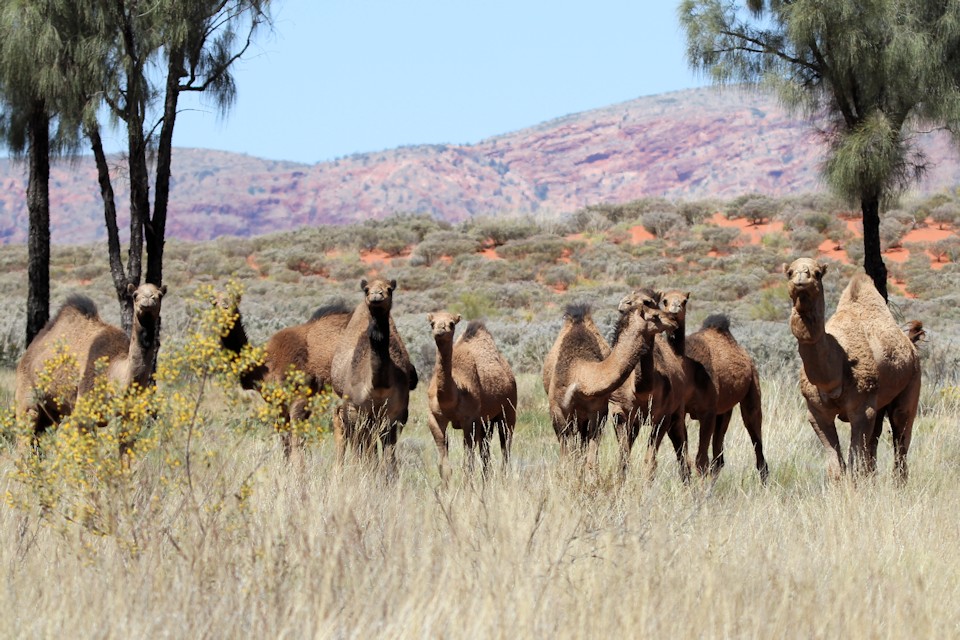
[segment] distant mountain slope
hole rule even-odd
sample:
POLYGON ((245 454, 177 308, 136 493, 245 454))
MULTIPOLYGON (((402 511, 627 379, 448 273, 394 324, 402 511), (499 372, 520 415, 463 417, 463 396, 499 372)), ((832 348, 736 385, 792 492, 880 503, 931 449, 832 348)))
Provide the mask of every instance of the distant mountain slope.
MULTIPOLYGON (((822 154, 822 144, 809 124, 787 116, 772 97, 736 90, 697 89, 642 98, 605 108, 572 115, 470 145, 415 146, 353 156, 314 165, 270 161, 239 154, 182 148, 175 150, 168 235, 186 239, 208 239, 223 235, 254 235, 311 224, 341 223, 411 211, 428 212, 453 222, 478 214, 523 213, 558 215, 594 203, 627 201, 646 196, 697 198, 713 196, 729 197, 753 191, 779 195, 820 189, 817 170, 822 154)), ((85 242, 104 238, 102 210, 92 158, 83 157, 71 163, 59 163, 53 168, 51 201, 54 242, 85 242)), ((24 166, 0 159, 0 243, 25 242, 27 227, 24 166)), ((921 189, 931 192, 960 183, 959 157, 945 134, 924 135, 922 145, 933 165, 921 189)), ((126 201, 125 185, 115 184, 121 204, 126 201)))

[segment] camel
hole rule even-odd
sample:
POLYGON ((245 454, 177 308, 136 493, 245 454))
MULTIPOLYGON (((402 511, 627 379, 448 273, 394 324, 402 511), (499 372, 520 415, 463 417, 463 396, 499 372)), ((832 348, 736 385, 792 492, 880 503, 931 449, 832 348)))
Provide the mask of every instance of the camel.
POLYGON ((451 474, 448 458, 447 426, 452 422, 453 428, 463 430, 465 455, 464 464, 468 472, 472 470, 475 444, 479 444, 484 478, 488 474, 490 458, 490 440, 495 427, 499 434, 504 467, 508 466, 511 442, 516 419, 517 385, 510 365, 498 350, 491 335, 482 322, 472 321, 457 340, 453 340, 455 328, 462 316, 444 311, 427 314, 437 348, 436 365, 427 391, 429 406, 428 423, 438 449, 440 474, 444 485, 448 484, 451 474))
POLYGON ((876 452, 885 414, 889 419, 893 434, 895 478, 902 484, 908 477, 907 455, 918 405, 921 382, 920 363, 915 345, 900 329, 870 278, 862 272, 853 276, 840 298, 833 316, 825 323, 825 301, 822 281, 828 266, 810 258, 800 258, 784 268, 792 301, 790 325, 797 342, 802 363, 800 386, 807 403, 809 421, 827 451, 829 475, 837 479, 846 471, 835 421, 836 417, 852 426, 848 464, 854 473, 876 471, 876 452))
POLYGON ((640 359, 644 345, 657 333, 675 328, 675 323, 661 312, 652 297, 639 301, 621 314, 619 338, 611 349, 592 320, 590 308, 585 305, 571 305, 565 310, 563 326, 544 362, 543 381, 547 394, 551 419, 560 444, 561 459, 566 459, 571 445, 575 443, 585 458, 586 471, 591 472, 597 468, 599 440, 608 412, 608 404, 613 393, 620 387, 635 368, 640 359))
POLYGON ((331 366, 331 380, 334 391, 343 400, 334 415, 333 423, 338 462, 342 464, 348 443, 358 454, 368 457, 376 453, 375 436, 379 436, 383 449, 383 462, 389 476, 396 476, 395 446, 399 435, 408 418, 409 393, 417 384, 417 375, 401 338, 396 332, 390 315, 396 281, 377 278, 370 283, 365 278, 359 283, 365 299, 354 310, 336 345, 331 366))
POLYGON ((127 294, 133 298, 134 310, 133 324, 130 336, 119 328, 103 322, 93 301, 86 296, 72 295, 29 345, 17 366, 15 399, 16 415, 29 423, 36 437, 72 412, 77 400, 93 388, 98 375, 102 373, 121 391, 135 384, 146 386, 153 372, 153 366, 159 345, 159 329, 161 302, 168 289, 147 284, 136 287, 128 283, 127 294), (64 351, 76 364, 76 369, 58 366, 50 383, 39 389, 38 384, 47 362, 55 359, 64 351), (106 369, 101 369, 96 363, 106 360, 106 369))
POLYGON ((908 322, 907 326, 904 331, 909 339, 916 345, 918 345, 922 342, 926 341, 927 337, 922 321, 914 319, 908 322))
POLYGON ((763 482, 768 479, 769 469, 763 453, 761 395, 758 371, 752 358, 737 342, 731 333, 729 319, 723 315, 710 315, 704 321, 700 330, 686 338, 684 360, 687 383, 685 401, 685 411, 693 419, 698 421, 700 426, 696 465, 699 473, 718 472, 725 465, 723 441, 734 409, 739 403, 742 420, 753 445, 757 469, 763 482), (713 449, 712 459, 710 455, 711 442, 713 449))
MULTIPOLYGON (((684 406, 686 382, 682 357, 677 355, 667 333, 661 332, 648 337, 641 357, 622 385, 611 397, 610 410, 613 417, 620 449, 620 467, 621 479, 625 477, 631 451, 642 424, 649 420, 652 426, 644 459, 647 478, 652 478, 657 465, 656 455, 664 435, 669 436, 677 457, 680 476, 685 483, 690 478, 690 466, 687 456, 687 437, 684 406)), ((678 301, 665 299, 663 293, 644 289, 629 294, 620 303, 621 320, 615 329, 614 345, 620 340, 625 315, 638 305, 655 305, 669 324, 668 332, 672 332, 676 339, 683 340, 678 334, 677 311, 673 307, 678 301)))

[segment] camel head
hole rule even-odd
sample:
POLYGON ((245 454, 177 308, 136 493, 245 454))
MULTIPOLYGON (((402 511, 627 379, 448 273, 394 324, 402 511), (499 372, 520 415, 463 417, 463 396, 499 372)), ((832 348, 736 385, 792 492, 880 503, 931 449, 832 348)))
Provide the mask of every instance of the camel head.
POLYGON ((661 294, 648 289, 639 289, 623 297, 618 306, 621 318, 617 326, 616 332, 618 333, 635 318, 647 323, 642 332, 648 334, 653 334, 667 331, 671 332, 679 328, 678 320, 669 313, 661 309, 661 294))
POLYGON ((364 292, 366 305, 371 310, 384 310, 389 311, 392 305, 392 294, 397 285, 396 279, 388 281, 378 278, 370 282, 365 279, 360 280, 360 288, 364 292))
POLYGON ((909 339, 915 344, 918 344, 926 340, 926 333, 923 327, 922 321, 918 320, 911 320, 908 324, 904 331, 909 339))
POLYGON ((154 319, 158 318, 160 314, 161 301, 167 290, 166 284, 160 287, 147 283, 145 283, 135 288, 133 284, 128 284, 127 288, 127 292, 133 300, 134 306, 134 314, 137 318, 142 320, 148 317, 154 319))
POLYGON ((679 323, 685 323, 686 305, 689 299, 690 293, 677 290, 670 290, 665 292, 657 292, 660 299, 660 309, 674 319, 679 323))
POLYGON ((796 300, 798 296, 804 293, 808 294, 815 294, 822 291, 821 281, 827 270, 827 265, 823 264, 812 258, 799 258, 789 265, 784 264, 783 269, 788 279, 788 288, 791 299, 796 300))
POLYGON ((451 340, 454 333, 456 324, 461 320, 461 314, 454 314, 444 311, 427 314, 427 319, 431 326, 434 338, 438 340, 442 339, 451 340))

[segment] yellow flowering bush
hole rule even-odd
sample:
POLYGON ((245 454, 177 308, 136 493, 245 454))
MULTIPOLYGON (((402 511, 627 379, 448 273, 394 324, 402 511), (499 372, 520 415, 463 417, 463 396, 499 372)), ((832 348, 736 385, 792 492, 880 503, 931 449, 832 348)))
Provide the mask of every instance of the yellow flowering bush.
MULTIPOLYGON (((22 445, 34 439, 24 425, 16 425, 12 412, 0 413, 0 429, 21 435, 14 478, 6 495, 7 503, 63 532, 79 532, 115 540, 126 551, 136 554, 161 538, 181 551, 201 548, 186 543, 191 540, 201 545, 212 530, 222 535, 244 521, 246 504, 253 494, 255 474, 273 448, 244 467, 230 451, 241 443, 241 435, 225 427, 239 413, 244 421, 293 431, 309 438, 320 435, 330 401, 328 393, 312 393, 302 373, 293 371, 282 385, 264 385, 258 410, 244 410, 251 402, 239 388, 238 375, 263 364, 263 350, 247 346, 238 353, 223 348, 220 342, 239 318, 235 305, 242 291, 233 283, 227 286, 226 304, 210 304, 215 297, 212 287, 200 287, 194 296, 190 326, 185 339, 165 341, 160 353, 154 385, 117 389, 104 374, 97 376, 94 388, 77 402, 71 413, 38 439, 36 448, 22 445), (291 404, 305 402, 311 417, 291 423, 286 420, 291 404)), ((65 349, 58 352, 41 374, 41 392, 59 387, 55 382, 78 368, 65 349)))

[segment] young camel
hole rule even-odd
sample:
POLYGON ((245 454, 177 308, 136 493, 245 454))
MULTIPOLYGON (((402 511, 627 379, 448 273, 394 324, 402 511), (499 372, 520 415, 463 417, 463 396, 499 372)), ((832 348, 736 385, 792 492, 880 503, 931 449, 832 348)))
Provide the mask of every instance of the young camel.
POLYGON ((396 280, 376 279, 369 283, 365 279, 360 282, 365 300, 356 307, 337 343, 331 366, 332 388, 343 401, 334 414, 334 433, 339 463, 343 462, 347 445, 351 445, 358 454, 369 457, 376 453, 375 437, 379 435, 383 448, 383 460, 389 476, 396 476, 395 446, 399 435, 408 418, 409 391, 416 385, 416 373, 403 342, 397 334, 390 315, 396 280), (396 343, 390 338, 396 334, 396 343))
POLYGON ((699 443, 696 459, 697 468, 700 473, 717 472, 724 466, 724 440, 732 415, 733 408, 739 404, 742 420, 753 445, 757 469, 763 482, 768 479, 769 469, 763 453, 761 395, 758 371, 752 358, 737 342, 729 330, 729 319, 722 315, 712 315, 704 320, 701 329, 686 338, 685 367, 687 377, 686 412, 700 424, 699 443), (711 442, 714 453, 710 457, 711 442))
POLYGON ((663 315, 652 298, 637 301, 628 311, 621 306, 621 328, 617 342, 611 349, 598 330, 586 305, 573 305, 567 308, 561 330, 544 363, 543 380, 548 399, 551 419, 561 447, 561 458, 566 459, 570 447, 574 443, 585 456, 586 471, 591 472, 597 468, 599 441, 603 425, 607 417, 610 398, 636 367, 644 346, 655 334, 675 327, 673 321, 663 315))
POLYGON ((28 420, 34 434, 38 435, 73 411, 78 399, 93 388, 98 372, 97 361, 106 358, 106 368, 103 372, 121 391, 135 384, 146 386, 153 372, 153 366, 159 345, 159 319, 162 299, 168 289, 147 284, 136 287, 129 283, 127 291, 134 301, 133 326, 129 337, 119 328, 102 322, 94 301, 83 295, 72 295, 29 345, 18 365, 16 375, 15 405, 17 418, 28 420), (60 366, 53 374, 53 381, 42 390, 37 388, 38 378, 48 360, 54 359, 62 349, 76 361, 77 368, 72 371, 60 366))
POLYGON ((510 365, 498 350, 490 333, 481 322, 473 321, 454 343, 453 337, 456 325, 462 317, 445 311, 439 311, 427 315, 437 347, 436 365, 428 389, 429 414, 428 423, 438 449, 440 474, 444 485, 448 484, 451 474, 448 458, 448 445, 446 430, 448 423, 463 431, 464 443, 464 466, 468 472, 472 470, 475 443, 479 445, 484 477, 488 473, 490 458, 490 440, 495 427, 499 434, 504 467, 508 465, 511 442, 516 419, 517 385, 510 365))
MULTIPOLYGON (((644 459, 645 474, 651 479, 657 467, 656 455, 664 436, 668 435, 675 450, 681 478, 684 482, 689 480, 690 466, 687 456, 687 437, 684 408, 685 375, 682 358, 675 353, 666 332, 647 337, 640 359, 623 384, 612 396, 610 406, 620 447, 620 466, 621 478, 625 477, 632 447, 639 434, 640 427, 649 420, 652 426, 644 459)), ((663 293, 644 289, 628 295, 620 303, 621 319, 614 332, 614 344, 621 340, 624 316, 637 305, 655 305, 669 325, 667 331, 677 335, 678 324, 675 315, 663 301, 663 293)))
POLYGON ((790 322, 802 362, 800 386, 807 403, 809 421, 828 453, 830 475, 837 478, 846 470, 835 422, 837 417, 851 425, 849 465, 855 472, 875 472, 877 448, 884 414, 890 419, 893 435, 895 478, 904 483, 908 475, 907 457, 921 386, 920 363, 915 345, 900 329, 870 278, 862 273, 855 275, 843 292, 832 317, 825 323, 825 302, 822 280, 828 267, 811 258, 800 258, 784 268, 793 305, 790 322))

